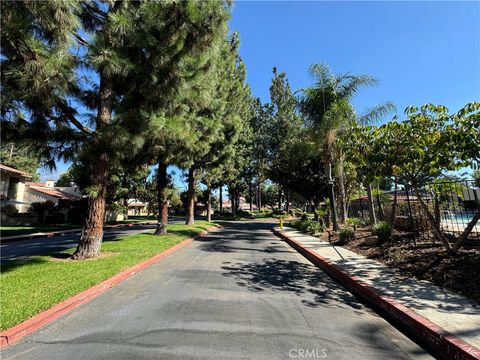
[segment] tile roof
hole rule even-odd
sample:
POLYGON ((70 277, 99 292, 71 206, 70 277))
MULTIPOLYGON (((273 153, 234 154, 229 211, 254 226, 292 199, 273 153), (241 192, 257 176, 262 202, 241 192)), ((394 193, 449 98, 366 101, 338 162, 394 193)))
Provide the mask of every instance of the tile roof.
POLYGON ((69 193, 60 190, 55 188, 50 188, 38 186, 30 186, 29 188, 32 190, 51 196, 61 200, 79 200, 83 197, 82 196, 69 193))
POLYGON ((8 173, 22 176, 27 178, 31 178, 32 176, 30 173, 16 169, 12 167, 7 166, 2 164, 0 164, 0 171, 8 173))

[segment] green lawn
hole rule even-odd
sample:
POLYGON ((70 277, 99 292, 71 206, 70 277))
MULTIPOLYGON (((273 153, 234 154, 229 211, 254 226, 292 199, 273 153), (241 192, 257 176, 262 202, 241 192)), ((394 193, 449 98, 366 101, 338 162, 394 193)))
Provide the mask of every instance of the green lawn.
POLYGON ((21 322, 46 309, 72 296, 105 280, 121 271, 130 267, 169 248, 187 238, 196 235, 213 224, 203 221, 197 221, 195 225, 189 226, 177 224, 169 225, 169 234, 164 236, 154 236, 152 232, 127 236, 119 239, 105 241, 102 247, 102 251, 106 256, 96 259, 81 261, 74 261, 66 259, 73 249, 49 256, 39 256, 26 261, 19 261, 9 262, 2 265, 0 277, 0 329, 3 330, 21 322))
POLYGON ((23 235, 28 234, 43 232, 59 231, 67 229, 81 228, 81 225, 69 224, 60 224, 55 226, 53 225, 46 225, 24 226, 0 226, 0 233, 2 237, 23 235))

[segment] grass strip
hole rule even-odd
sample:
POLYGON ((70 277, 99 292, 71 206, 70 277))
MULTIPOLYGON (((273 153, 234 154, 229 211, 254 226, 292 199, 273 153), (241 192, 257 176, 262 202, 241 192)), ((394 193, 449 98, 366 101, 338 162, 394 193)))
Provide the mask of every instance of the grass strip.
POLYGON ((146 233, 125 236, 121 238, 103 241, 102 254, 99 258, 81 261, 74 261, 67 259, 74 249, 70 249, 47 256, 37 256, 27 260, 7 262, 1 266, 0 283, 0 330, 5 330, 51 307, 60 302, 109 278, 122 271, 171 247, 190 237, 194 236, 213 225, 205 221, 198 221, 192 226, 176 224, 169 225, 169 234, 161 236, 153 236, 153 229, 146 233))

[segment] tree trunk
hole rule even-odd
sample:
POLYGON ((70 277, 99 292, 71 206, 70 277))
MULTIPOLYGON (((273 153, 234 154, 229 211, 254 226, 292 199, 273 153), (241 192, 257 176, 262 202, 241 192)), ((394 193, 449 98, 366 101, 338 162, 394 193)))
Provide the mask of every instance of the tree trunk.
MULTIPOLYGON (((103 236, 103 226, 105 217, 106 195, 107 185, 109 173, 108 170, 108 155, 102 150, 104 144, 108 144, 108 135, 104 143, 96 138, 94 140, 94 149, 99 153, 94 164, 92 175, 92 184, 96 190, 96 197, 89 197, 88 202, 86 221, 79 242, 75 251, 70 258, 74 259, 84 259, 97 257, 100 252, 103 236)), ((101 72, 100 79, 97 118, 97 130, 101 131, 111 121, 113 90, 112 80, 109 75, 101 72)))
POLYGON ((338 231, 338 226, 337 215, 335 198, 334 187, 334 182, 332 176, 332 166, 331 162, 327 162, 326 170, 327 174, 328 188, 330 204, 331 212, 332 223, 333 227, 333 231, 338 231))
POLYGON ((167 234, 168 218, 168 201, 167 196, 168 180, 167 169, 168 165, 160 158, 158 165, 157 174, 157 197, 158 209, 157 222, 156 229, 154 235, 160 235, 167 234))
POLYGON ((194 223, 194 209, 195 203, 194 205, 195 199, 195 170, 192 166, 189 170, 188 175, 188 179, 187 202, 187 209, 186 220, 185 224, 188 225, 193 225, 194 223))
POLYGON ((231 197, 231 209, 232 217, 235 218, 237 213, 236 211, 237 207, 236 204, 236 200, 235 191, 233 190, 229 192, 229 196, 231 197))
POLYGON ((368 204, 369 216, 369 220, 371 225, 375 225, 377 222, 375 211, 375 208, 372 195, 372 188, 371 183, 368 183, 366 187, 367 188, 368 204))
POLYGON ((432 194, 434 206, 434 214, 435 222, 437 227, 440 228, 441 222, 440 206, 438 196, 437 197, 432 190, 432 194))
POLYGON ((380 220, 384 220, 385 219, 384 214, 383 207, 380 198, 380 193, 379 182, 377 182, 377 191, 376 200, 377 198, 378 209, 380 220))
POLYGON ((100 252, 103 236, 103 227, 105 215, 106 195, 107 179, 108 177, 107 162, 101 158, 95 169, 95 178, 94 185, 97 190, 97 193, 95 197, 89 197, 88 200, 87 215, 80 239, 76 249, 70 258, 77 260, 97 257, 100 252))
POLYGON ((128 220, 128 197, 124 197, 126 198, 123 198, 123 210, 124 220, 128 220))
POLYGON ((209 187, 207 190, 207 221, 210 222, 211 222, 211 191, 209 187))
POLYGON ((278 194, 278 211, 281 211, 282 209, 282 191, 279 185, 278 194))
POLYGON ((290 192, 287 190, 286 192, 285 190, 285 194, 286 202, 285 209, 288 215, 289 207, 290 195, 289 197, 290 192))
POLYGON ((398 178, 395 174, 394 179, 394 196, 391 213, 390 222, 392 229, 394 228, 395 224, 396 215, 398 200, 397 196, 398 192, 398 178))
POLYGON ((428 221, 432 227, 434 233, 436 237, 440 240, 441 240, 448 252, 449 252, 453 251, 448 241, 439 228, 436 224, 435 218, 433 217, 423 199, 417 186, 414 185, 413 187, 418 199, 421 206, 426 216, 428 221))
POLYGON ((223 210, 223 200, 222 191, 223 185, 221 185, 219 189, 219 211, 222 212, 223 210))
POLYGON ((258 194, 258 209, 259 211, 262 207, 262 203, 261 188, 261 183, 258 184, 258 190, 257 188, 258 194))
POLYGON ((252 187, 253 187, 251 180, 249 183, 249 208, 251 213, 253 210, 253 191, 252 187))
POLYGON ((452 252, 456 253, 460 250, 464 243, 465 242, 472 231, 476 224, 480 219, 480 210, 476 212, 476 213, 472 219, 462 233, 458 239, 457 239, 452 248, 452 252))
POLYGON ((347 205, 345 188, 344 169, 344 156, 342 151, 339 156, 338 177, 339 202, 339 210, 340 208, 339 216, 339 220, 340 224, 344 224, 346 220, 347 214, 347 205))

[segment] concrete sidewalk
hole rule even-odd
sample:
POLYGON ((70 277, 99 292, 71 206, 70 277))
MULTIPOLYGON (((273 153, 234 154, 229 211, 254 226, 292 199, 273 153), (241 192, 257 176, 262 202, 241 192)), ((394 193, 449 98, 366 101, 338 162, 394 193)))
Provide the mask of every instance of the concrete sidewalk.
POLYGON ((387 266, 341 247, 334 246, 327 242, 315 237, 304 234, 294 229, 285 227, 281 232, 290 238, 328 260, 350 274, 359 278, 369 285, 392 298, 452 334, 473 346, 480 348, 480 307, 465 297, 446 291, 426 281, 403 277, 387 266))

